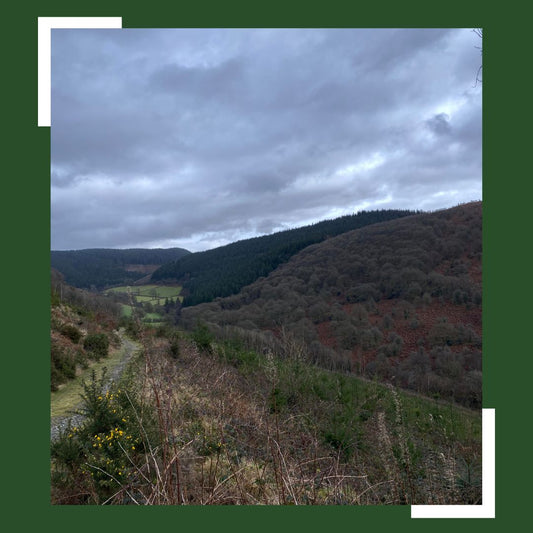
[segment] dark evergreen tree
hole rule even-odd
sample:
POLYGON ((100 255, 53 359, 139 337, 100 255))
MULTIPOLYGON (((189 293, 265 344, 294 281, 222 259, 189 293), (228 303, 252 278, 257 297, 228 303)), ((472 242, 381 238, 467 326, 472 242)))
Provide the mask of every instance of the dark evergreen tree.
MULTIPOLYGON (((267 275, 303 249, 332 237, 366 226, 415 214, 412 210, 379 210, 377 211, 364 211, 292 230, 288 230, 261 237, 243 240, 215 249, 188 255, 162 266, 152 274, 151 279, 156 282, 174 281, 183 285, 185 297, 183 303, 184 307, 196 305, 203 302, 211 301, 215 298, 238 293, 243 287, 262 277, 267 275)), ((323 286, 313 279, 313 289, 318 290, 323 286)), ((350 273, 345 273, 344 280, 348 282, 350 273)), ((335 283, 339 283, 339 278, 335 277, 335 283)))

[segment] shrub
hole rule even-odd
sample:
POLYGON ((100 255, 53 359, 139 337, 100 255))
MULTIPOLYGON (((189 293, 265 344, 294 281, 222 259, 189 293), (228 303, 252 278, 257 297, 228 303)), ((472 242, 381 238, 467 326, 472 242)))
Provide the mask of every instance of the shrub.
POLYGON ((192 334, 192 339, 196 344, 198 348, 204 350, 211 351, 211 345, 214 339, 206 324, 199 322, 192 334))
POLYGON ((70 379, 74 378, 76 373, 76 355, 54 342, 52 342, 51 347, 51 390, 54 391, 58 389, 59 384, 63 383, 70 379))
POLYGON ((383 316, 382 323, 382 328, 385 330, 389 330, 394 326, 394 322, 392 317, 388 312, 387 314, 383 316))
POLYGON ((367 364, 365 369, 365 373, 368 378, 376 378, 380 380, 385 380, 390 378, 392 374, 392 370, 390 361, 384 354, 380 352, 375 359, 367 364))
POLYGON ((397 375, 402 386, 422 392, 423 387, 427 387, 427 376, 431 370, 431 361, 429 356, 421 346, 416 352, 412 352, 409 356, 400 363, 397 370, 397 375))
POLYGON ((444 345, 448 345, 448 346, 468 343, 478 347, 481 347, 481 338, 468 326, 461 324, 455 325, 448 322, 446 317, 441 317, 435 325, 431 329, 428 334, 428 340, 431 346, 444 345))
POLYGON ((179 344, 177 340, 173 340, 170 344, 170 351, 172 358, 177 359, 178 359, 180 353, 180 349, 179 344))
POLYGON ((272 413, 280 413, 287 406, 288 402, 288 397, 285 391, 283 391, 278 387, 274 387, 271 391, 268 399, 269 411, 272 413))
POLYGON ((82 334, 79 329, 72 325, 68 324, 64 324, 60 329, 60 333, 65 336, 69 338, 73 343, 77 344, 81 338, 82 334))
POLYGON ((403 346, 403 340, 396 332, 391 332, 388 336, 388 343, 380 347, 379 352, 388 357, 392 357, 397 356, 401 353, 403 346))
POLYGON ((455 289, 452 295, 452 299, 453 303, 457 305, 466 304, 470 303, 472 299, 470 294, 466 291, 459 289, 455 289))
POLYGON ((353 325, 360 326, 368 324, 368 312, 364 305, 360 304, 356 304, 352 306, 350 319, 353 325))
POLYGON ((218 348, 218 355, 229 364, 244 371, 253 369, 257 367, 260 361, 258 354, 253 350, 246 349, 242 342, 236 339, 234 340, 225 340, 218 348))
POLYGON ((100 333, 102 334, 90 334, 85 337, 83 345, 85 350, 89 352, 94 359, 98 360, 108 355, 109 344, 109 340, 106 334, 100 333))
POLYGON ((336 352, 331 348, 323 345, 318 341, 312 341, 309 346, 308 350, 310 361, 315 364, 328 368, 332 367, 332 362, 336 356, 336 352))
POLYGON ((381 332, 376 326, 368 328, 361 331, 359 339, 359 343, 363 350, 367 350, 372 349, 378 346, 381 342, 383 338, 383 334, 381 332))
MULTIPOLYGON (((93 503, 100 504, 117 494, 117 489, 126 487, 139 468, 135 466, 138 459, 145 450, 145 441, 147 437, 154 441, 154 432, 147 418, 143 417, 143 426, 140 428, 137 414, 140 409, 134 393, 115 386, 106 380, 105 368, 99 379, 93 371, 90 383, 84 382, 83 404, 79 412, 84 417, 80 426, 73 428, 69 427, 51 445, 52 473, 52 488, 64 499, 83 498, 84 501, 72 501, 72 503, 93 503), (70 489, 65 479, 76 485, 76 491, 70 489)), ((127 503, 126 499, 117 503, 127 503)))
POLYGON ((132 318, 128 317, 124 317, 121 321, 121 325, 125 327, 128 336, 134 339, 138 339, 140 334, 141 330, 140 326, 138 322, 132 318))

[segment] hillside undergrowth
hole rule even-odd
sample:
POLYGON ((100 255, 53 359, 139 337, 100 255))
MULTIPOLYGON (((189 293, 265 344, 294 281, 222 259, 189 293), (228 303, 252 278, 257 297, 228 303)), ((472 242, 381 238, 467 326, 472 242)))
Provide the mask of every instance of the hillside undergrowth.
POLYGON ((120 382, 106 389, 105 378, 96 376, 85 386, 84 405, 85 420, 79 428, 69 428, 52 447, 52 503, 59 504, 271 504, 275 505, 348 504, 480 504, 481 478, 481 414, 455 406, 410 396, 390 386, 359 379, 353 375, 322 369, 311 363, 300 343, 288 334, 279 353, 253 345, 247 339, 228 334, 214 338, 207 328, 199 325, 191 335, 168 327, 152 333, 144 328, 138 329, 138 341, 143 348, 120 382))

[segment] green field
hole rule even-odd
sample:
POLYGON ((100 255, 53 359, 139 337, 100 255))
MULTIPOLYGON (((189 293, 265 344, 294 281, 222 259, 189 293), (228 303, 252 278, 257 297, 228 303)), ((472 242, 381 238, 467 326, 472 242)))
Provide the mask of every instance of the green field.
POLYGON ((156 313, 146 313, 143 319, 143 322, 146 322, 153 325, 154 326, 156 326, 163 323, 163 318, 160 314, 156 313))
MULTIPOLYGON (((182 302, 184 297, 180 294, 182 290, 182 286, 164 286, 149 284, 150 285, 130 286, 123 286, 115 287, 106 291, 106 294, 117 293, 131 294, 135 303, 142 304, 149 303, 155 306, 164 306, 167 300, 174 303, 178 300, 182 302)), ((157 324, 164 318, 156 312, 146 313, 143 320, 153 324, 157 324)), ((127 317, 131 317, 133 312, 133 306, 122 304, 122 314, 127 317)))
POLYGON ((149 284, 150 285, 130 286, 123 286, 115 287, 106 291, 106 294, 113 293, 130 293, 136 302, 140 303, 149 302, 155 305, 164 305, 166 299, 175 302, 178 298, 181 303, 184 297, 180 295, 182 290, 182 286, 164 286, 149 284))
POLYGON ((123 316, 127 317, 131 317, 133 313, 133 309, 132 306, 129 305, 121 304, 121 307, 123 316))
MULTIPOLYGON (((149 313, 145 313, 145 314, 142 320, 144 322, 148 322, 156 325, 163 322, 163 318, 160 314, 153 312, 149 313)), ((133 307, 129 305, 121 304, 120 303, 121 307, 123 316, 128 318, 133 316, 133 307)))

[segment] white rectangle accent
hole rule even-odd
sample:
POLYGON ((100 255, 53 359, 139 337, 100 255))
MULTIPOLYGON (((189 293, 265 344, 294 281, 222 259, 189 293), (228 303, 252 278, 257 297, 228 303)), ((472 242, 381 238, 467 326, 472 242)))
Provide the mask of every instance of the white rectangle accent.
POLYGON ((411 518, 495 518, 495 409, 482 409, 482 505, 415 505, 411 506, 411 518))
POLYGON ((104 28, 122 28, 122 17, 38 17, 38 127, 44 127, 51 126, 51 30, 55 28, 71 29, 104 28))

